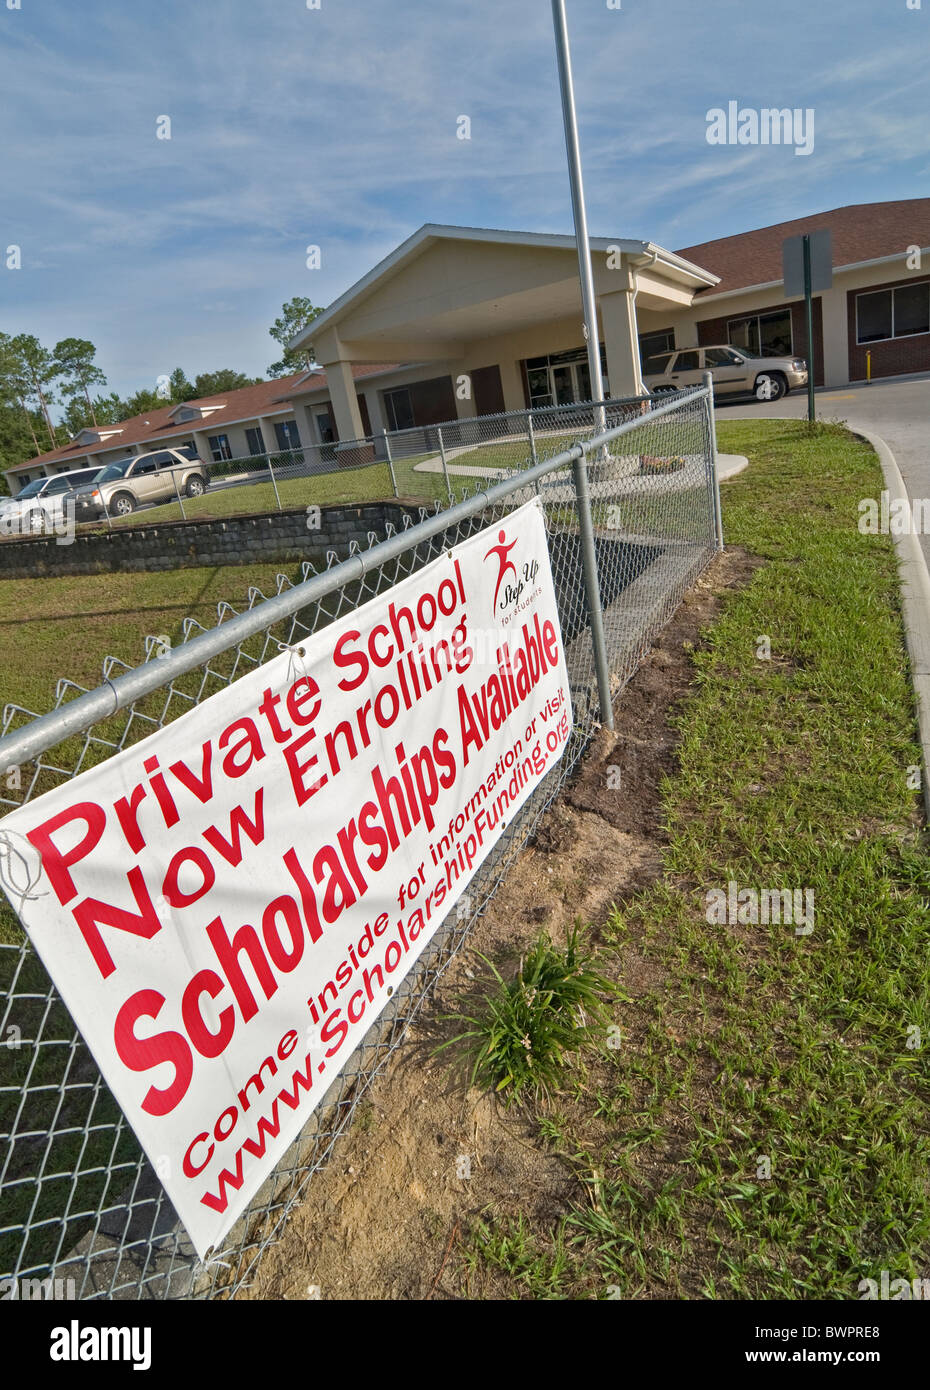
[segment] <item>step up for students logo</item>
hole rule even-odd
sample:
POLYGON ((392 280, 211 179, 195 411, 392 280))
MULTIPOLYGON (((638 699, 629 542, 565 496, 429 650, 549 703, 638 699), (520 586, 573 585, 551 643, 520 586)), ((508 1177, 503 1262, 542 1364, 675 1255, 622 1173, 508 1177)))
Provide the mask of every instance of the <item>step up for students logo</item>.
POLYGON ((569 690, 541 508, 535 501, 464 542, 395 587, 254 671, 138 744, 8 815, 0 823, 2 884, 203 1258, 217 1246, 292 1142, 359 1041, 391 998, 519 808, 563 753, 572 725, 569 690))

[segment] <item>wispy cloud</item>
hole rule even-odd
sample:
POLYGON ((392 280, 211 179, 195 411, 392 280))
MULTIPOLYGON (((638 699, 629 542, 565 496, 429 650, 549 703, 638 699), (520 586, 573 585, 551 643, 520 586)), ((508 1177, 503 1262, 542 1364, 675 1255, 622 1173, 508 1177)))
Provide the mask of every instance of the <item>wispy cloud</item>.
MULTIPOLYGON (((72 334, 94 338, 113 386, 127 392, 181 362, 190 373, 225 365, 261 373, 276 351, 266 329, 284 300, 300 293, 326 305, 425 220, 567 231, 570 206, 549 8, 535 0, 480 0, 439 6, 432 0, 324 0, 319 12, 278 0, 229 0, 221 7, 170 0, 84 0, 80 6, 49 2, 0 13, 0 76, 5 112, 0 171, 5 192, 2 236, 23 246, 24 271, 0 273, 0 326, 55 339, 72 334), (306 269, 305 247, 323 247, 322 270, 306 269), (156 140, 156 117, 171 116, 172 140, 156 140), (472 140, 455 138, 460 114, 472 119, 472 140)), ((596 233, 644 236, 675 247, 845 202, 919 195, 926 172, 927 93, 923 61, 930 13, 879 8, 870 0, 783 0, 776 11, 737 0, 653 0, 617 9, 571 0, 569 10, 591 225, 596 233), (815 155, 801 161, 784 149, 711 148, 705 141, 706 111, 733 98, 744 104, 815 107, 815 155)))

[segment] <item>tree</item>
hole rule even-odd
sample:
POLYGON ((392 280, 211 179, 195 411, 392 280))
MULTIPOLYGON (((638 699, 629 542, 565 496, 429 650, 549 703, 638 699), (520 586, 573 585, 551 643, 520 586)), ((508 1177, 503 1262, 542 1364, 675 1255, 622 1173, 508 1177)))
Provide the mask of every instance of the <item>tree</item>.
MULTIPOLYGON (((11 404, 4 400, 0 400, 0 469, 5 470, 42 452, 36 442, 36 431, 42 429, 42 419, 37 412, 25 412, 18 403, 11 404)), ((0 474, 0 496, 7 493, 4 478, 0 474)))
POLYGON ((163 409, 171 403, 159 396, 155 388, 143 388, 120 402, 120 413, 116 419, 127 419, 135 416, 149 414, 163 409))
POLYGON ((11 339, 13 350, 20 360, 29 384, 29 398, 36 400, 46 425, 52 449, 57 448, 58 442, 48 407, 55 402, 51 386, 59 373, 52 353, 42 346, 35 335, 21 334, 11 339))
POLYGON ((101 387, 107 384, 105 375, 94 362, 96 349, 92 341, 75 338, 66 338, 57 343, 54 349, 54 362, 58 376, 64 380, 69 404, 79 393, 83 394, 92 422, 96 426, 98 422, 89 390, 91 386, 101 387))
MULTIPOLYGON (((22 417, 23 426, 28 429, 34 448, 34 456, 41 452, 35 432, 33 417, 27 401, 30 389, 29 377, 22 356, 10 335, 0 332, 0 403, 8 409, 12 406, 18 407, 22 417)), ((17 433, 8 419, 4 437, 5 442, 17 433)))
POLYGON ((176 367, 170 376, 170 401, 177 403, 194 399, 197 393, 195 387, 189 380, 181 367, 176 367))
POLYGON ((297 350, 290 349, 287 344, 304 328, 324 311, 316 306, 306 297, 295 297, 282 306, 282 314, 274 322, 268 333, 285 349, 281 360, 270 365, 267 374, 273 378, 305 370, 313 363, 312 345, 308 344, 297 350))
POLYGON ((252 378, 232 369, 221 369, 215 372, 201 373, 194 380, 194 395, 189 399, 198 399, 236 390, 256 384, 262 380, 261 378, 252 378))

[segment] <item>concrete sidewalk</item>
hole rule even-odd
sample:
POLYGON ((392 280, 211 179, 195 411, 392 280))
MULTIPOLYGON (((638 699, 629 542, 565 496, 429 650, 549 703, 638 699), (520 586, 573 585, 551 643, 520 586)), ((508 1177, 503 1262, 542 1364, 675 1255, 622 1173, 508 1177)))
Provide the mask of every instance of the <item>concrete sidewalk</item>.
MULTIPOLYGON (((481 467, 476 465, 464 466, 449 461, 458 455, 474 452, 474 445, 447 451, 447 468, 450 476, 480 477, 493 481, 498 481, 510 475, 507 470, 481 467)), ((718 454, 718 475, 721 482, 725 481, 743 470, 748 464, 748 458, 738 455, 718 454)), ((435 455, 414 465, 413 471, 434 474, 442 474, 443 468, 441 456, 435 455)), ((640 477, 656 478, 661 475, 635 474, 640 477)), ((631 470, 630 476, 634 476, 631 470)))

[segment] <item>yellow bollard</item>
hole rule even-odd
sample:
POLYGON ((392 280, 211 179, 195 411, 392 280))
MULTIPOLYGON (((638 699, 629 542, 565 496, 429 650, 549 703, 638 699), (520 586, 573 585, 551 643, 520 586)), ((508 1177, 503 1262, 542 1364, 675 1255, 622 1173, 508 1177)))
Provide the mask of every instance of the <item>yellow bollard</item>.
POLYGON ((871 384, 871 351, 870 348, 867 352, 867 384, 871 384))

